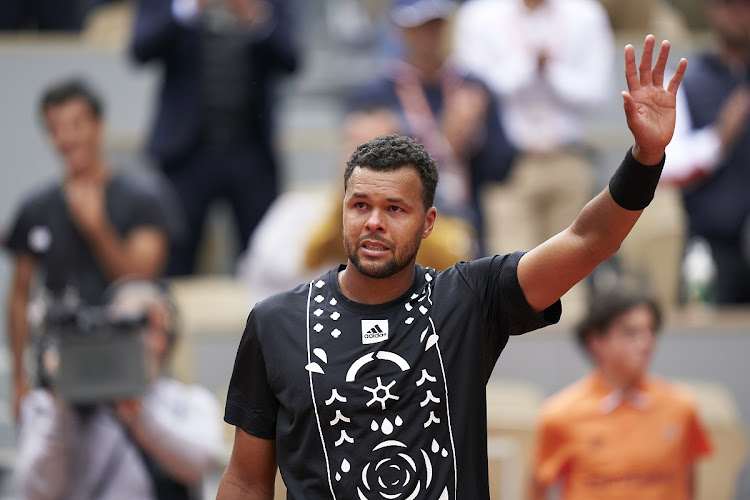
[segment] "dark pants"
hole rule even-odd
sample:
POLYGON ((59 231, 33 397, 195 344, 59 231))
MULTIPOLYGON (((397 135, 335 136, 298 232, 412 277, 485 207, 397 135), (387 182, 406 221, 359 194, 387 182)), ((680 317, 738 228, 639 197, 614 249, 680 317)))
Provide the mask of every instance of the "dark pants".
POLYGON ((720 305, 729 305, 750 304, 750 263, 745 258, 739 241, 728 241, 712 238, 708 239, 716 269, 716 302, 720 305))
POLYGON ((278 194, 277 173, 270 159, 263 152, 252 146, 235 146, 219 148, 201 148, 184 161, 165 166, 165 174, 173 183, 184 211, 187 228, 183 240, 172 247, 166 273, 169 277, 193 274, 195 268, 197 251, 202 235, 207 212, 213 201, 227 200, 234 215, 236 232, 241 249, 245 248, 252 233, 266 211, 278 194))

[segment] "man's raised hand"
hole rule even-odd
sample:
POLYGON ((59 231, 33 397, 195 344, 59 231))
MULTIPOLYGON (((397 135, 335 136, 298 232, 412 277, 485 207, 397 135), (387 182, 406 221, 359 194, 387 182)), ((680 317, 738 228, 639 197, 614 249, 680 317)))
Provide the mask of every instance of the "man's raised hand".
POLYGON ((655 44, 654 35, 647 35, 645 42, 640 64, 636 69, 635 48, 630 44, 625 47, 625 73, 628 89, 622 92, 627 123, 635 139, 633 154, 636 160, 645 165, 652 165, 660 162, 666 147, 672 138, 675 125, 676 94, 687 66, 686 58, 681 59, 665 90, 663 83, 670 46, 668 41, 663 41, 656 63, 652 69, 652 60, 655 44))

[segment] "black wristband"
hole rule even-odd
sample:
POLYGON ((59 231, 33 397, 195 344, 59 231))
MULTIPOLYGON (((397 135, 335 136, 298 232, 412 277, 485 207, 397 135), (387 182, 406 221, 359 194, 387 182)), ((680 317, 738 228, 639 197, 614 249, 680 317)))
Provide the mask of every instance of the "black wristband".
POLYGON ((625 209, 635 211, 644 209, 652 201, 665 161, 665 155, 657 165, 647 166, 640 163, 632 156, 632 148, 630 148, 621 164, 610 180, 609 185, 610 194, 616 203, 625 209))

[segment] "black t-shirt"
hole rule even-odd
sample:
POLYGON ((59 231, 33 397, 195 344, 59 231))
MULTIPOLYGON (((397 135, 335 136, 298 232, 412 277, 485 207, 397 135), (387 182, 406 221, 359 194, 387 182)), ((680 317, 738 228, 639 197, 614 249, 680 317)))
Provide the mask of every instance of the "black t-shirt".
MULTIPOLYGON (((73 223, 69 213, 62 186, 57 182, 34 192, 24 200, 13 221, 5 246, 13 252, 32 256, 44 273, 44 285, 53 296, 62 294, 69 289, 79 295, 85 304, 102 304, 104 291, 111 281, 102 271, 88 243, 73 223)), ((172 190, 162 179, 146 173, 136 174, 115 172, 106 186, 105 198, 106 212, 112 226, 118 235, 124 238, 137 228, 153 227, 163 231, 169 240, 173 241, 180 237, 183 222, 172 190)))
POLYGON ((517 279, 517 265, 522 253, 458 263, 441 273, 415 265, 414 283, 406 295, 385 304, 363 305, 345 298, 338 285, 336 269, 309 283, 261 302, 251 311, 241 340, 229 388, 225 420, 257 437, 276 440, 277 457, 290 499, 456 499, 465 500, 489 498, 487 470, 485 385, 510 335, 520 334, 558 321, 561 310, 559 302, 542 313, 535 313, 526 301, 517 279))

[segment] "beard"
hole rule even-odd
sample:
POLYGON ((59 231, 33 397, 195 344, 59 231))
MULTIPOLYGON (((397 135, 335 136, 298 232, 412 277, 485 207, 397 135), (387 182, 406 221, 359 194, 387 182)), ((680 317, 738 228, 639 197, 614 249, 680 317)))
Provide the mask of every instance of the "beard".
MULTIPOLYGON (((421 245, 421 233, 417 233, 413 239, 402 249, 394 249, 389 245, 392 250, 394 255, 388 260, 381 263, 367 262, 363 263, 358 253, 362 241, 357 241, 356 245, 352 245, 344 234, 344 245, 345 251, 349 260, 360 273, 365 276, 376 279, 384 279, 393 276, 412 264, 421 245)), ((370 236, 361 238, 362 240, 366 239, 378 241, 385 244, 383 240, 376 237, 370 236)))

